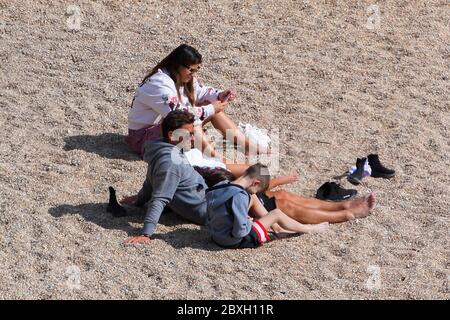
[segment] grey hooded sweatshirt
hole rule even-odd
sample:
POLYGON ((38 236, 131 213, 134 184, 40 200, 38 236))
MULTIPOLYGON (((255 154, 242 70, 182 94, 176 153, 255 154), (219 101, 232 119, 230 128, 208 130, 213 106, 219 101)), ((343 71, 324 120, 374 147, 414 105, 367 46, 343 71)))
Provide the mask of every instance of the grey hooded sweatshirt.
POLYGON ((205 226, 211 235, 213 240, 218 244, 225 247, 237 245, 241 242, 242 238, 249 234, 253 223, 248 219, 248 215, 250 196, 244 188, 238 185, 230 183, 229 181, 222 181, 211 188, 207 190, 206 196, 207 204, 207 217, 205 226))
POLYGON ((176 213, 185 218, 198 224, 204 224, 206 217, 206 204, 205 191, 207 187, 203 178, 190 164, 178 148, 171 144, 160 139, 155 141, 147 141, 145 144, 145 151, 143 159, 148 163, 147 175, 142 188, 139 192, 136 205, 141 206, 148 202, 147 210, 144 222, 143 234, 152 235, 154 232, 163 210, 166 205, 176 213))

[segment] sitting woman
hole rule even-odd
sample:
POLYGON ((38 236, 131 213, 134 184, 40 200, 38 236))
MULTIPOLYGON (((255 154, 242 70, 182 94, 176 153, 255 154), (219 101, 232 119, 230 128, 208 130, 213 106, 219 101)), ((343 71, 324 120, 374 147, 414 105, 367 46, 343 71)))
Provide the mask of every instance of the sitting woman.
MULTIPOLYGON (((268 189, 264 192, 258 192, 256 195, 266 210, 270 212, 275 209, 279 209, 287 215, 297 221, 304 224, 316 224, 324 222, 334 223, 338 223, 360 218, 366 217, 375 206, 376 199, 373 193, 369 195, 358 199, 333 203, 313 198, 308 198, 283 190, 270 191, 274 188, 280 185, 291 183, 296 180, 296 175, 291 175, 270 180, 268 189)), ((236 178, 229 170, 221 168, 194 167, 203 177, 207 185, 211 187, 224 180, 232 181, 236 178)), ((251 213, 257 218, 261 217, 261 210, 255 210, 251 213)))
MULTIPOLYGON (((184 43, 175 49, 151 70, 149 74, 145 77, 135 93, 128 117, 128 135, 126 140, 131 149, 142 157, 143 153, 144 142, 148 140, 155 140, 161 137, 160 126, 162 119, 171 111, 178 109, 187 109, 195 115, 198 124, 205 125, 208 121, 226 137, 227 130, 233 134, 233 142, 245 147, 245 151, 252 150, 262 151, 262 149, 250 142, 229 117, 224 112, 227 103, 234 100, 236 94, 231 90, 220 91, 200 84, 195 77, 200 68, 202 57, 196 49, 184 43)), ((202 149, 214 157, 218 156, 203 135, 203 130, 196 130, 202 144, 202 149)))

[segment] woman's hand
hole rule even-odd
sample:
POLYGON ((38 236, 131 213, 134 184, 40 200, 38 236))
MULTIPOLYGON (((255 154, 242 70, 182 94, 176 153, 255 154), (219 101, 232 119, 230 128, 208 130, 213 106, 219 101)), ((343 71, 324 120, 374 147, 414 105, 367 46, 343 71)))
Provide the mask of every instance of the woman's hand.
POLYGON ((224 110, 228 103, 227 101, 223 102, 219 100, 212 103, 212 104, 214 108, 216 114, 220 112, 224 111, 224 110))
POLYGON ((226 89, 228 90, 222 91, 223 92, 219 93, 218 98, 219 101, 224 102, 228 101, 229 102, 234 100, 236 96, 236 92, 235 91, 231 89, 226 89))
POLYGON ((141 235, 139 236, 130 237, 123 243, 128 244, 145 243, 150 241, 152 239, 148 236, 144 235, 141 235))

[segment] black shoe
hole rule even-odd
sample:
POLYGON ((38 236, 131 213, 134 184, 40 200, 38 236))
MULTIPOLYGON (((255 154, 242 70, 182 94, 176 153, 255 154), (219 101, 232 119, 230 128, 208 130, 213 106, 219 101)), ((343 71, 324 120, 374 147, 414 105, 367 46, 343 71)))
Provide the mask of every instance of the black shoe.
POLYGON ((326 182, 318 189, 316 194, 316 198, 322 200, 337 201, 341 201, 348 200, 354 197, 357 193, 357 191, 353 189, 344 189, 338 184, 334 182, 326 182))
POLYGON ((109 189, 110 196, 109 199, 109 203, 106 210, 116 217, 122 217, 127 215, 127 212, 125 208, 120 205, 117 201, 115 190, 114 188, 110 186, 109 189))
POLYGON ((361 182, 363 178, 364 171, 364 167, 366 160, 366 158, 357 158, 356 166, 356 170, 352 174, 348 175, 347 180, 351 183, 355 185, 359 185, 361 182))
POLYGON ((395 176, 395 170, 389 169, 383 166, 381 163, 377 154, 370 154, 368 157, 368 162, 371 168, 371 176, 375 178, 391 178, 395 176))

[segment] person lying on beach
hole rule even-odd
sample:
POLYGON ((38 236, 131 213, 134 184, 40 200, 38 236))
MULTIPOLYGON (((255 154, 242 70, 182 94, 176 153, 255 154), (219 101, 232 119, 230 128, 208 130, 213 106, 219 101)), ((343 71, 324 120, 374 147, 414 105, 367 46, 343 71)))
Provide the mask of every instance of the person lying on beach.
MULTIPOLYGON (((376 199, 373 193, 361 198, 339 202, 330 202, 313 198, 304 197, 282 189, 274 191, 271 190, 278 186, 296 181, 297 177, 294 173, 287 176, 271 179, 267 190, 256 193, 257 198, 267 211, 271 211, 275 209, 279 209, 287 215, 300 223, 309 224, 315 224, 323 222, 336 223, 344 222, 358 218, 365 218, 375 206, 376 199)), ((194 168, 200 173, 205 180, 206 184, 210 187, 222 181, 231 181, 236 178, 230 171, 223 168, 212 168, 195 166, 194 168)), ((253 212, 256 216, 261 217, 261 212, 253 212)))
POLYGON ((147 175, 142 187, 137 196, 133 201, 134 206, 142 206, 148 202, 142 233, 138 236, 131 237, 124 242, 130 244, 149 241, 154 232, 161 215, 166 206, 179 215, 197 224, 204 224, 206 217, 206 204, 205 191, 207 187, 203 178, 189 163, 184 157, 182 150, 175 145, 191 144, 190 140, 194 138, 194 115, 187 111, 178 110, 170 113, 163 119, 161 127, 163 139, 145 142, 145 150, 144 159, 148 164, 147 175), (175 131, 181 128, 184 132, 189 133, 189 137, 176 135, 175 131))
MULTIPOLYGON (((270 180, 268 191, 257 193, 258 198, 268 211, 278 208, 292 218, 299 222, 307 224, 314 224, 322 222, 338 223, 360 218, 366 217, 375 206, 376 199, 374 193, 358 199, 339 202, 330 202, 313 198, 303 197, 297 194, 281 189, 272 191, 275 187, 295 182, 298 178, 297 174, 290 174, 290 175, 278 177, 270 180)), ((231 181, 242 175, 249 166, 246 164, 238 164, 224 163, 218 159, 213 159, 205 157, 201 151, 192 147, 190 150, 184 152, 186 158, 189 162, 204 178, 208 186, 210 187, 222 180, 227 180, 231 181)))
POLYGON ((231 182, 227 180, 222 181, 209 188, 206 193, 207 207, 207 216, 205 226, 215 243, 224 248, 255 248, 273 239, 268 237, 268 230, 272 229, 277 233, 287 234, 321 232, 328 228, 328 223, 313 224, 305 225, 298 222, 286 215, 279 209, 275 209, 268 212, 261 205, 255 195, 258 192, 265 192, 269 186, 270 177, 267 167, 258 163, 249 167, 242 176, 231 182), (251 219, 249 215, 249 210, 254 206, 263 211, 258 219, 251 219))
MULTIPOLYGON (((201 85, 194 75, 199 71, 202 61, 202 56, 196 49, 184 43, 175 49, 152 69, 136 90, 128 116, 128 135, 126 140, 130 148, 136 153, 142 157, 144 152, 144 141, 153 140, 160 138, 160 127, 162 119, 172 110, 185 109, 193 113, 200 124, 204 125, 209 122, 226 137, 227 132, 232 134, 234 142, 241 147, 245 147, 245 152, 252 150, 259 152, 267 152, 246 138, 231 119, 225 114, 224 110, 228 103, 235 99, 236 93, 232 90, 221 90, 201 85)), ((197 130, 197 134, 202 138, 202 149, 206 150, 213 156, 219 156, 204 136, 203 130, 197 130)))

